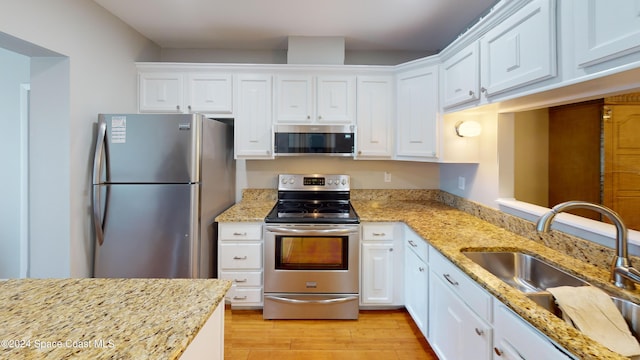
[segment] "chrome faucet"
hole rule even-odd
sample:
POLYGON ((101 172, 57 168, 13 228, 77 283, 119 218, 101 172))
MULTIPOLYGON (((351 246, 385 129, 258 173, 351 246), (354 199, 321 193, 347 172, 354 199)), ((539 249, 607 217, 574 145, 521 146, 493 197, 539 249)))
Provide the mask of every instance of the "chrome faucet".
POLYGON ((568 201, 557 205, 538 219, 536 226, 537 232, 548 232, 554 218, 558 213, 574 209, 588 209, 596 211, 605 216, 614 223, 616 230, 616 255, 611 266, 611 282, 617 287, 631 290, 635 289, 634 283, 640 283, 640 271, 632 267, 628 255, 628 231, 620 216, 614 211, 604 206, 592 203, 581 201, 568 201))

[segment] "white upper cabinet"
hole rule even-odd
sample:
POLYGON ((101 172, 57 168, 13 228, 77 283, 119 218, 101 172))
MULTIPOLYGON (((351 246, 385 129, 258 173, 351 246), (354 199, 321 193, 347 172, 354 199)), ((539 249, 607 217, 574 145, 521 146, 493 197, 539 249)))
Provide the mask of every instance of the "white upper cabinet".
POLYGON ((489 96, 556 76, 557 62, 556 51, 555 0, 534 0, 487 32, 480 40, 481 66, 481 78, 482 90, 489 96))
POLYGON ((257 74, 240 74, 237 80, 237 110, 234 125, 235 129, 234 133, 235 139, 235 158, 256 159, 273 158, 272 125, 272 80, 271 75, 257 74))
POLYGON ((438 91, 438 65, 433 65, 397 74, 397 120, 396 124, 397 134, 397 157, 418 160, 435 160, 438 156, 437 148, 439 96, 438 91))
POLYGON ((183 86, 183 74, 171 72, 156 72, 152 73, 140 73, 138 77, 139 93, 139 112, 184 112, 184 107, 183 99, 184 93, 183 86))
POLYGON ((355 120, 356 93, 355 86, 355 76, 321 76, 283 74, 277 77, 276 84, 276 123, 304 124, 309 123, 340 124, 353 124, 355 120))
POLYGON ((170 112, 179 113, 198 112, 212 114, 232 114, 232 74, 169 72, 140 72, 139 77, 139 112, 162 113, 170 112))
POLYGON ((575 50, 575 62, 578 67, 586 67, 598 64, 636 52, 640 52, 640 0, 618 0, 614 2, 606 0, 582 0, 575 3, 572 16, 574 21, 573 45, 575 50))
POLYGON ((283 75, 276 78, 276 123, 309 123, 313 121, 313 77, 304 75, 294 76, 296 75, 283 75))
POLYGON ((471 101, 480 99, 480 74, 479 45, 477 41, 455 54, 455 55, 443 62, 442 68, 443 74, 443 106, 448 107, 457 105, 471 101))
POLYGON ((231 114, 232 110, 233 96, 232 75, 228 74, 198 74, 192 73, 187 76, 186 106, 189 112, 215 113, 218 114, 231 114))
POLYGON ((357 144, 356 159, 377 159, 390 158, 392 155, 393 131, 392 127, 393 91, 393 81, 391 76, 359 76, 357 80, 357 144))

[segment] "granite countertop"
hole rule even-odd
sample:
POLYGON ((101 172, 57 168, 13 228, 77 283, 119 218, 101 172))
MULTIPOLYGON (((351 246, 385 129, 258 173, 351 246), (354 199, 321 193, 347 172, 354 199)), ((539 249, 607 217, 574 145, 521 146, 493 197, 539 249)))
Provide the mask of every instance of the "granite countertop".
POLYGON ((0 333, 0 357, 20 359, 62 359, 67 358, 96 359, 177 359, 184 351, 224 297, 231 285, 230 281, 211 279, 17 279, 0 281, 0 306, 2 310, 0 333))
MULTIPOLYGON (((466 200, 448 201, 441 196, 439 191, 401 191, 400 196, 392 195, 397 193, 382 190, 352 191, 352 203, 362 222, 404 222, 490 293, 550 338, 581 359, 627 359, 594 341, 526 297, 522 293, 503 282, 463 255, 460 251, 471 250, 509 251, 517 250, 542 258, 594 284, 620 296, 640 303, 640 292, 620 290, 609 284, 609 271, 583 260, 602 255, 594 252, 583 254, 582 260, 547 246, 541 241, 536 241, 496 225, 511 221, 502 219, 481 219, 485 214, 472 205, 470 211, 466 200)), ((274 201, 244 199, 221 216, 216 221, 262 221, 273 205, 274 201)), ((534 224, 519 220, 522 231, 535 233, 534 224)), ((501 217, 506 215, 491 209, 491 216, 501 217)), ((564 244, 568 249, 573 246, 564 244)))

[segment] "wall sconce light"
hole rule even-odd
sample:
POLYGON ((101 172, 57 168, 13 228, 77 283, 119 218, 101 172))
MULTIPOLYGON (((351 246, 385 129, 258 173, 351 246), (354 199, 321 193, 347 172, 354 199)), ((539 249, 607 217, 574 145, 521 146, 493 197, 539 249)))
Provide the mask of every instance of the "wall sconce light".
POLYGON ((478 122, 474 121, 459 121, 455 124, 455 128, 456 134, 460 137, 475 137, 481 134, 482 127, 478 122))

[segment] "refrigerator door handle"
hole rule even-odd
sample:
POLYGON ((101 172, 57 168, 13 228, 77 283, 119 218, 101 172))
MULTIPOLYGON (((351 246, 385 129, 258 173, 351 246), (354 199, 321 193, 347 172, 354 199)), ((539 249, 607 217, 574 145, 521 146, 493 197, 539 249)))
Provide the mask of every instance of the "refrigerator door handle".
POLYGON ((103 223, 100 215, 101 201, 100 196, 101 186, 99 186, 101 179, 102 162, 104 157, 106 130, 106 122, 102 118, 98 125, 98 129, 94 156, 93 169, 93 188, 92 201, 94 224, 96 239, 99 245, 102 246, 104 239, 103 223))

